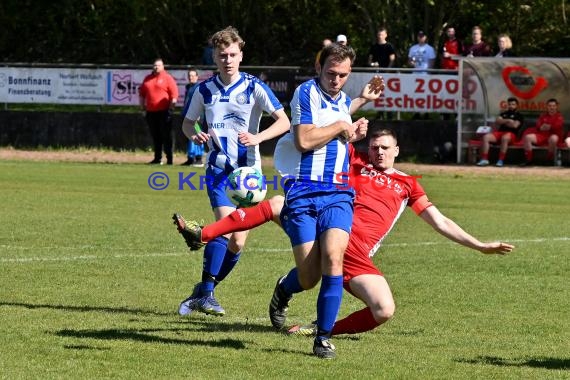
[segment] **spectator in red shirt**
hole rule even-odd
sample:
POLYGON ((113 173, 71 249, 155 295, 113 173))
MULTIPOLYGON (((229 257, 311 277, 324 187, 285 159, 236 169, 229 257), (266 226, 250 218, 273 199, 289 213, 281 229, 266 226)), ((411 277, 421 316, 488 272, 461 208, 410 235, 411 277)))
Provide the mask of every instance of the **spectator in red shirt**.
POLYGON ((525 161, 520 166, 526 166, 532 163, 533 153, 533 145, 540 146, 544 146, 548 145, 548 159, 553 161, 555 149, 558 142, 562 140, 563 136, 564 119, 558 108, 558 101, 552 98, 547 101, 547 112, 541 114, 534 128, 529 128, 525 133, 522 140, 523 140, 525 153, 525 161))
POLYGON ((463 50, 463 46, 461 42, 456 37, 455 30, 453 26, 448 26, 446 30, 446 36, 447 38, 442 47, 441 56, 441 69, 456 70, 458 69, 458 59, 462 54, 463 50))
POLYGON ((139 95, 140 103, 152 136, 154 148, 154 159, 148 164, 162 164, 162 153, 163 149, 166 156, 168 166, 173 164, 173 147, 172 112, 176 104, 178 97, 178 88, 174 79, 169 73, 165 71, 163 60, 159 58, 154 61, 152 73, 145 77, 139 89, 139 95))

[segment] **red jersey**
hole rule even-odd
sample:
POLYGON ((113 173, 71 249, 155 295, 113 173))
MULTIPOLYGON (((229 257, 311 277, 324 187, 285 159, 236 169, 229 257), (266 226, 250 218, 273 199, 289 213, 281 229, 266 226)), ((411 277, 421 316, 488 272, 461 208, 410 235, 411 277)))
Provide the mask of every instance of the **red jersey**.
POLYGON ((559 139, 563 139, 564 125, 564 120, 562 114, 558 112, 552 115, 545 113, 541 114, 539 118, 536 123, 536 129, 535 133, 540 135, 549 136, 553 134, 558 135, 559 139), (539 129, 542 124, 548 124, 552 127, 546 131, 542 131, 539 129))
POLYGON ((419 214, 432 205, 428 199, 422 187, 415 178, 395 169, 385 172, 379 172, 368 162, 368 154, 357 152, 350 146, 350 179, 356 191, 356 197, 354 203, 354 215, 349 244, 345 254, 345 260, 353 256, 359 256, 363 258, 368 258, 373 256, 404 210, 406 206, 411 206, 415 213, 419 214))
POLYGON ((165 71, 163 71, 157 74, 150 74, 145 77, 139 89, 139 95, 145 99, 145 109, 150 112, 165 111, 169 109, 173 100, 178 100, 178 87, 173 77, 165 71))
MULTIPOLYGON (((453 40, 449 40, 445 41, 444 46, 443 44, 442 52, 446 52, 453 55, 462 55, 463 51, 462 45, 459 40, 455 39, 453 40)), ((450 58, 443 57, 442 53, 441 63, 441 69, 447 69, 458 70, 458 60, 450 58)))

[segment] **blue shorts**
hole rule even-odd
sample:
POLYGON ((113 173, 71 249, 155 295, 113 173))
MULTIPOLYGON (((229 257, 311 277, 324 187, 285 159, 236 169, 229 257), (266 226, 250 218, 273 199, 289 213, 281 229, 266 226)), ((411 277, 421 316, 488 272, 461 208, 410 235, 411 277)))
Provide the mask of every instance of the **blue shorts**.
POLYGON ((206 171, 206 182, 207 192, 210 202, 212 208, 215 208, 225 206, 236 208, 235 204, 226 196, 226 188, 228 184, 228 177, 230 173, 228 173, 224 170, 208 164, 206 171))
POLYGON ((336 187, 311 189, 306 187, 306 183, 296 182, 289 188, 285 196, 285 204, 280 215, 281 224, 290 239, 292 247, 305 243, 318 240, 321 234, 330 228, 338 228, 350 233, 353 219, 353 191, 339 191, 336 187))

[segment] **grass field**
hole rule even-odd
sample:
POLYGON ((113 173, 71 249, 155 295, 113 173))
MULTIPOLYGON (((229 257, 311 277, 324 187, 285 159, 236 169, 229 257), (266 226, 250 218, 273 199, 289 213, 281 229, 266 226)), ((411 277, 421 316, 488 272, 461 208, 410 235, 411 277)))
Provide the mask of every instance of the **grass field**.
MULTIPOLYGON (((312 340, 300 337, 287 337, 272 330, 266 312, 276 279, 294 264, 286 235, 271 223, 252 231, 245 254, 231 276, 218 288, 217 295, 228 315, 218 318, 195 314, 182 318, 176 313, 179 302, 188 295, 201 273, 202 252, 190 253, 169 219, 174 211, 209 222, 213 220, 204 191, 177 190, 176 185, 180 167, 149 167, 145 165, 0 161, 0 274, 0 377, 4 379, 55 378, 154 378, 252 379, 261 378, 322 379, 547 379, 570 378, 570 201, 570 176, 544 179, 540 176, 468 174, 424 174, 421 182, 441 211, 483 240, 505 240, 518 245, 515 251, 507 257, 486 256, 446 241, 408 210, 375 258, 391 284, 397 304, 395 319, 374 331, 362 335, 334 337, 338 359, 324 362, 311 355, 312 340), (158 168, 170 177, 171 185, 164 192, 149 189, 148 176, 158 168)), ((299 295, 291 303, 289 322, 308 322, 314 318, 316 290, 299 295)), ((361 308, 360 302, 345 294, 340 316, 361 308)))

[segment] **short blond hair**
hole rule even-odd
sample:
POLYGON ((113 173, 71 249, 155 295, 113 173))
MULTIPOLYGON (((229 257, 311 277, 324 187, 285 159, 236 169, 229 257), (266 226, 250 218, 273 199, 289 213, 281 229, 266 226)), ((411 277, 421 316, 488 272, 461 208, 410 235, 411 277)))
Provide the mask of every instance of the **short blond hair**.
POLYGON ((244 40, 241 38, 237 29, 231 26, 229 26, 213 34, 211 38, 212 44, 214 48, 223 49, 227 48, 230 45, 234 43, 238 43, 240 50, 242 50, 245 44, 244 40))

